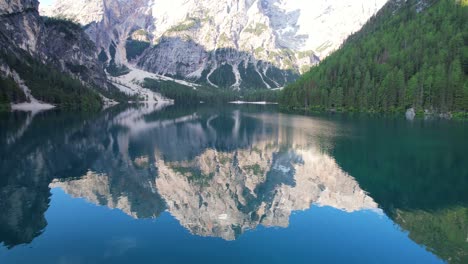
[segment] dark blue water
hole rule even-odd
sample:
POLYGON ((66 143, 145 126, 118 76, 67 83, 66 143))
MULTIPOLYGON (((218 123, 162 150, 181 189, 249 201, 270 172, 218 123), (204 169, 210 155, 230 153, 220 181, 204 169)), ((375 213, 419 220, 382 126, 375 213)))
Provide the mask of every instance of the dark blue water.
POLYGON ((468 255, 468 148, 467 127, 466 123, 431 120, 407 121, 399 118, 332 115, 310 117, 278 113, 274 107, 178 107, 118 106, 97 114, 69 113, 55 111, 32 114, 12 113, 0 115, 0 263, 444 263, 467 263, 468 255))

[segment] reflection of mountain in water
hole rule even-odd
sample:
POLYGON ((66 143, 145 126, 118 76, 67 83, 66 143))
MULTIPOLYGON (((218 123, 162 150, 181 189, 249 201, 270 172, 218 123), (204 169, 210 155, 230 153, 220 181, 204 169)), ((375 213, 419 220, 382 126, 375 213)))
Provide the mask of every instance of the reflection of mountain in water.
POLYGON ((402 228, 408 231, 410 238, 450 263, 468 263, 468 172, 466 151, 468 147, 466 137, 467 125, 455 122, 415 122, 401 124, 391 119, 376 119, 363 122, 340 120, 343 125, 354 131, 355 137, 336 137, 332 153, 340 167, 350 173, 384 210, 386 214, 402 228))
MULTIPOLYGON (((37 114, 32 122, 26 114, 14 113, 10 115, 0 114, 0 127, 6 127, 10 129, 1 131, 0 146, 0 211, 0 242, 10 247, 20 244, 31 242, 48 225, 44 215, 48 207, 50 199, 49 185, 54 178, 63 181, 68 178, 82 177, 90 168, 102 169, 110 175, 109 191, 117 197, 122 193, 126 193, 133 210, 139 217, 148 217, 159 215, 164 209, 164 201, 145 184, 149 181, 143 177, 146 173, 137 168, 128 166, 124 156, 118 151, 118 140, 121 133, 129 133, 111 122, 118 119, 123 109, 114 108, 97 115, 93 115, 86 113, 63 113, 54 111, 37 114), (30 126, 12 141, 10 135, 17 135, 16 128, 22 129, 22 124, 26 121, 30 126), (139 203, 141 200, 147 200, 152 202, 139 203), (138 191, 132 194, 132 190, 138 191)), ((147 107, 133 111, 153 112, 155 108, 147 107)))
POLYGON ((160 176, 155 180, 158 191, 166 201, 169 211, 186 227, 194 234, 206 236, 215 236, 230 240, 235 239, 238 235, 246 230, 255 228, 259 225, 287 227, 289 223, 289 217, 293 211, 308 209, 313 203, 323 206, 332 206, 349 212, 366 209, 377 209, 377 204, 362 190, 354 179, 340 169, 332 158, 318 150, 309 147, 292 149, 283 144, 281 138, 251 144, 250 148, 236 150, 232 152, 225 152, 208 149, 197 157, 190 161, 168 162, 156 158, 160 176))
POLYGON ((308 209, 312 204, 334 207, 349 212, 366 209, 377 210, 377 204, 417 242, 425 245, 436 254, 455 263, 463 263, 468 251, 463 234, 467 234, 466 185, 463 181, 464 171, 453 171, 440 178, 451 167, 456 168, 465 149, 463 145, 451 147, 452 152, 430 152, 422 146, 414 145, 414 138, 424 138, 425 133, 406 140, 402 151, 400 139, 388 134, 386 142, 375 141, 376 135, 398 131, 394 128, 371 133, 375 127, 358 130, 358 137, 342 137, 336 132, 343 130, 337 124, 319 119, 270 113, 264 109, 238 108, 220 110, 207 108, 193 109, 166 108, 145 106, 137 108, 111 108, 98 115, 79 115, 55 112, 39 113, 33 119, 17 114, 6 117, 0 114, 0 126, 10 128, 0 133, 0 241, 9 247, 32 241, 47 225, 44 214, 48 207, 51 187, 59 187, 74 197, 82 197, 93 203, 118 209, 135 218, 156 218, 166 209, 194 234, 234 239, 246 230, 255 228, 261 225, 287 227, 292 211, 308 209), (422 166, 413 166, 416 159, 422 166), (426 173, 421 174, 421 168, 427 168, 426 173))
MULTIPOLYGON (((125 128, 116 137, 116 144, 109 144, 120 154, 117 158, 108 154, 109 150, 101 149, 102 153, 93 166, 101 175, 92 172, 78 179, 54 181, 50 187, 60 187, 74 197, 83 197, 93 203, 119 209, 134 217, 155 217, 158 213, 147 213, 162 204, 159 195, 163 198, 170 212, 186 227, 195 234, 207 236, 216 236, 231 240, 247 229, 252 229, 259 225, 287 227, 291 211, 308 209, 313 203, 323 206, 331 206, 347 211, 377 208, 377 204, 361 190, 355 180, 339 168, 332 158, 321 151, 319 145, 327 145, 326 138, 333 127, 330 123, 309 120, 308 127, 302 127, 304 119, 286 118, 281 115, 258 115, 246 114, 238 110, 213 114, 197 113, 171 119, 145 120, 133 112, 128 111, 118 115, 113 123, 125 128), (126 174, 125 187, 120 190, 110 190, 117 171, 126 174), (133 186, 127 184, 133 178, 146 179, 133 186), (131 194, 138 194, 138 199, 130 199, 131 194), (313 141, 323 136, 322 143, 313 141), (284 122, 289 122, 288 126, 279 126, 284 122), (139 205, 139 211, 135 207, 135 203, 139 205), (146 198, 140 197, 143 192, 146 198)), ((146 112, 137 112, 144 116, 146 112)))
POLYGON ((118 209, 135 218, 141 218, 156 217, 163 211, 163 203, 152 187, 151 189, 151 181, 147 185, 143 183, 138 189, 141 192, 125 191, 119 192, 112 189, 116 187, 109 182, 109 176, 102 174, 97 174, 90 171, 84 176, 78 179, 64 180, 54 180, 50 185, 51 188, 61 188, 67 193, 73 197, 78 198, 76 197, 86 198, 89 202, 100 205, 106 206, 112 209, 118 209))

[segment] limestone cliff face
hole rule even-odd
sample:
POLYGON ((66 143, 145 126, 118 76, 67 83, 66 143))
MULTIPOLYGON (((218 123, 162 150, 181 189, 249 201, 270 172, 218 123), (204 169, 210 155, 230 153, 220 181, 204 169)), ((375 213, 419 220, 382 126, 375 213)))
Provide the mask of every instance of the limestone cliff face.
POLYGON ((3 49, 11 48, 10 45, 12 45, 26 51, 31 54, 36 54, 39 48, 44 45, 41 41, 40 36, 45 29, 37 11, 39 3, 37 0, 12 0, 14 1, 0 0, 0 24, 2 25, 0 28, 0 36, 2 39, 0 46, 3 49))
POLYGON ((235 88, 260 86, 273 88, 282 86, 339 47, 348 35, 357 31, 387 0, 359 1, 348 2, 343 0, 331 2, 327 0, 308 2, 293 0, 188 0, 176 0, 172 1, 158 0, 135 0, 129 1, 107 0, 64 0, 41 8, 43 14, 49 16, 63 16, 87 25, 87 32, 107 57, 117 63, 124 64, 130 61, 143 69, 156 73, 203 82, 216 86, 229 86, 235 88), (149 43, 144 50, 130 56, 127 52, 137 45, 145 42, 149 43))
POLYGON ((61 71, 66 72, 79 78, 86 84, 97 86, 103 88, 107 88, 107 80, 103 65, 98 61, 96 47, 87 34, 79 27, 73 24, 61 21, 54 21, 46 20, 44 33, 42 37, 44 44, 41 50, 44 55, 44 59, 48 62, 58 67, 61 71))
MULTIPOLYGON (((91 86, 107 87, 106 77, 101 63, 98 62, 96 47, 89 37, 80 27, 68 22, 57 20, 45 20, 39 16, 38 9, 39 2, 36 0, 16 0, 12 1, 0 0, 0 50, 1 54, 0 59, 0 74, 4 77, 18 76, 10 64, 11 58, 15 58, 22 62, 33 60, 41 64, 46 64, 62 72, 67 73, 79 79, 85 84, 91 86), (9 60, 4 56, 10 56, 9 60)), ((21 76, 13 79, 24 79, 26 76, 21 76)))
POLYGON ((39 2, 38 2, 34 0, 13 0, 9 1, 4 1, 0 2, 0 15, 11 14, 23 12, 27 11, 29 9, 37 9, 39 2))

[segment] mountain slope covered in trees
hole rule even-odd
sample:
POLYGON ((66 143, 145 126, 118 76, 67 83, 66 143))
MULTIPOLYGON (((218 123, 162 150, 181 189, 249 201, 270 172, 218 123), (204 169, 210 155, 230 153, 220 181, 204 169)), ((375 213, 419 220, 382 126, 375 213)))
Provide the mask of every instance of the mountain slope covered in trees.
POLYGON ((39 2, 35 0, 0 0, 0 110, 10 109, 12 103, 23 103, 37 106, 46 103, 64 108, 86 110, 99 108, 103 103, 100 94, 118 101, 126 100, 127 96, 109 83, 102 64, 98 61, 96 48, 94 44, 80 26, 70 21, 58 19, 40 17, 38 11, 39 2))
POLYGON ((350 37, 345 43, 342 48, 305 74, 296 82, 285 88, 281 96, 281 103, 283 107, 291 109, 326 109, 335 108, 341 110, 376 111, 388 112, 393 111, 402 111, 412 107, 419 111, 428 109, 435 112, 468 111, 468 0, 448 0, 424 1, 418 0, 394 1, 390 2, 358 32, 350 37))

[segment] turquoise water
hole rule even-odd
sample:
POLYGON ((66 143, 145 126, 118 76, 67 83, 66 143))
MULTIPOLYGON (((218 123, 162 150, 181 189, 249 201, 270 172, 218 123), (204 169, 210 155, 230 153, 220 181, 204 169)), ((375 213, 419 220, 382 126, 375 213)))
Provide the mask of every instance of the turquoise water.
POLYGON ((465 154, 468 147, 466 123, 432 120, 409 121, 399 118, 336 115, 304 116, 278 113, 275 107, 253 106, 197 107, 116 106, 98 114, 68 113, 53 111, 34 114, 16 113, 0 114, 0 263, 444 263, 466 263, 468 258, 468 159, 465 154))

